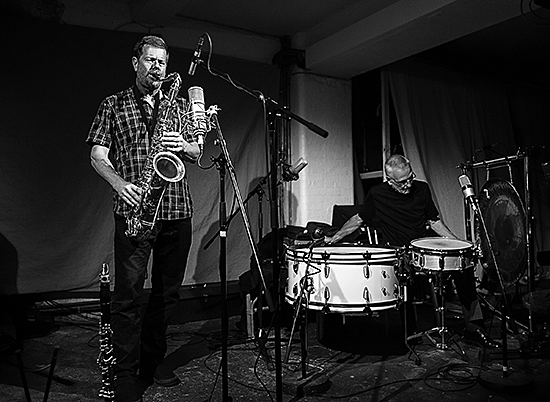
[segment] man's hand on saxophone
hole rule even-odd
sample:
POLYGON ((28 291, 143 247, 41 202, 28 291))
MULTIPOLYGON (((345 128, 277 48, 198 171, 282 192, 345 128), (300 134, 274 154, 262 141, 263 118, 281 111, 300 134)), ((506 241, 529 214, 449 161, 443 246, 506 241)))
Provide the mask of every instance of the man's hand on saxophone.
POLYGON ((124 200, 127 204, 133 207, 137 207, 141 201, 141 197, 142 189, 134 184, 127 182, 122 183, 122 185, 117 186, 115 189, 123 201, 124 200))
POLYGON ((183 153, 184 157, 191 161, 195 161, 198 157, 200 153, 199 145, 195 142, 190 143, 186 141, 183 137, 181 133, 177 132, 164 132, 162 139, 162 144, 168 151, 176 153, 183 153))

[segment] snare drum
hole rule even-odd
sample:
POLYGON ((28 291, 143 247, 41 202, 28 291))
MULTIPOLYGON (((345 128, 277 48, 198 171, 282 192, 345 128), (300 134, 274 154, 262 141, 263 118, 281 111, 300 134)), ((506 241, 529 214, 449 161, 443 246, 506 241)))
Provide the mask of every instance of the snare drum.
POLYGON ((472 267, 475 263, 475 258, 474 245, 468 241, 438 237, 427 237, 418 239, 411 241, 410 246, 411 261, 412 265, 422 271, 458 271, 472 267))
POLYGON ((373 311, 387 309, 396 306, 399 295, 399 288, 396 273, 398 258, 398 249, 369 246, 367 247, 318 247, 311 249, 287 249, 285 254, 288 266, 288 280, 285 296, 286 301, 292 304, 299 298, 302 291, 302 297, 307 308, 315 310, 324 310, 328 307, 330 312, 351 313, 364 312, 367 306, 373 311))

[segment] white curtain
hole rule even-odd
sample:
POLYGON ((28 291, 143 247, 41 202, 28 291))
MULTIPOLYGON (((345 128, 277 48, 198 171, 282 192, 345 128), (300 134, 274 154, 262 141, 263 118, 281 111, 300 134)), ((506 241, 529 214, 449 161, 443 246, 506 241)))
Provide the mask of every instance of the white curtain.
POLYGON ((481 167, 470 170, 471 179, 478 193, 488 177, 499 177, 512 182, 523 203, 531 228, 531 268, 537 265, 536 258, 538 251, 550 250, 550 184, 540 165, 550 160, 550 138, 548 131, 550 124, 550 89, 521 84, 521 78, 513 83, 467 74, 428 64, 413 59, 409 59, 388 66, 382 72, 387 75, 396 112, 404 150, 419 178, 429 183, 443 219, 458 236, 465 238, 464 200, 457 178, 462 172, 456 167, 467 162, 474 162, 481 167), (497 169, 485 169, 483 161, 491 161, 520 154, 528 156, 497 169), (530 200, 527 204, 525 184, 528 180, 530 200), (529 161, 529 168, 526 172, 524 160, 529 161))
POLYGON ((390 82, 391 94, 395 107, 405 155, 410 159, 414 170, 419 179, 427 181, 431 188, 442 218, 456 235, 465 238, 463 197, 458 179, 462 172, 457 166, 473 159, 476 149, 483 148, 486 144, 503 143, 513 152, 515 146, 511 122, 509 116, 506 96, 503 86, 495 82, 408 60, 391 65, 384 70, 390 82))

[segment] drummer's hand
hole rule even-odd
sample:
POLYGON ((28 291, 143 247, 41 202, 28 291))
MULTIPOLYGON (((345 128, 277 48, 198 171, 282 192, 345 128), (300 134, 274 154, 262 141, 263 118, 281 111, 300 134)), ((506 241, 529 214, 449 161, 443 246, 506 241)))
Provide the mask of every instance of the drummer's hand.
POLYGON ((324 240, 326 244, 333 244, 337 242, 338 241, 333 238, 335 237, 325 236, 324 240))

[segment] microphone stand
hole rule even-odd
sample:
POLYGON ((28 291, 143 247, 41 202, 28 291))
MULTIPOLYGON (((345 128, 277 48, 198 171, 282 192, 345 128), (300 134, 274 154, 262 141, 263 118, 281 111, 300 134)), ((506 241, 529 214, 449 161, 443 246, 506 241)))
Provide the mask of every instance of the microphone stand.
MULTIPOLYGON (((274 312, 275 317, 274 321, 275 353, 276 397, 276 402, 283 402, 282 395, 283 396, 281 345, 279 314, 282 299, 280 289, 281 289, 280 276, 278 229, 278 208, 277 179, 276 174, 272 174, 270 183, 271 193, 271 224, 273 236, 273 271, 274 283, 276 284, 274 298, 276 302, 275 307, 272 303, 269 297, 270 294, 262 275, 261 268, 259 270, 263 285, 266 292, 266 298, 271 311, 274 312)), ((201 59, 196 59, 197 64, 203 66, 210 73, 223 79, 235 87, 256 98, 260 102, 269 104, 281 115, 291 118, 300 123, 325 139, 328 135, 327 131, 282 107, 276 102, 268 97, 264 96, 260 91, 255 91, 230 78, 229 75, 213 68, 208 65, 201 59)), ((277 152, 276 129, 271 148, 271 172, 277 172, 277 161, 278 157, 277 152)), ((258 268, 260 264, 255 253, 258 268)), ((256 249, 255 245, 252 241, 253 251, 256 249)), ((235 192, 238 193, 238 189, 235 185, 235 192)), ((244 219, 245 214, 242 214, 244 219)))
MULTIPOLYGON (((271 174, 271 170, 267 175, 263 177, 253 190, 251 190, 243 202, 245 206, 251 198, 256 194, 260 195, 259 200, 259 241, 262 237, 262 228, 263 230, 262 222, 263 218, 262 211, 262 196, 264 192, 263 187, 266 183, 271 174)), ((203 250, 207 250, 211 245, 215 239, 219 236, 219 232, 215 232, 217 233, 203 246, 203 250)), ((236 215, 242 210, 239 206, 227 219, 227 224, 228 226, 236 215)), ((282 183, 279 181, 278 185, 282 183)))
POLYGON ((526 387, 532 385, 533 381, 530 377, 517 371, 509 372, 507 342, 507 319, 510 315, 511 311, 508 302, 503 278, 499 268, 485 221, 478 204, 476 200, 470 200, 474 212, 478 217, 486 239, 491 258, 495 266, 502 293, 503 301, 503 312, 501 315, 501 330, 502 348, 502 372, 500 377, 497 372, 493 371, 480 372, 479 377, 480 383, 488 388, 500 390, 511 389, 514 387, 526 387))
MULTIPOLYGON (((222 302, 222 356, 221 360, 222 374, 222 383, 223 401, 233 401, 228 395, 227 349, 228 329, 227 292, 226 266, 227 262, 226 255, 227 226, 225 192, 225 175, 228 171, 240 209, 244 211, 244 203, 239 188, 234 167, 231 161, 228 149, 217 118, 217 110, 211 115, 217 134, 216 144, 220 146, 222 153, 218 158, 213 158, 219 172, 220 178, 220 194, 219 225, 220 247, 219 264, 222 302)), ((242 216, 248 239, 258 267, 260 267, 256 243, 253 240, 247 215, 243 212, 242 216)), ((265 285, 265 281, 261 270, 259 270, 261 279, 266 290, 266 299, 269 306, 274 309, 272 300, 269 291, 265 285)))

